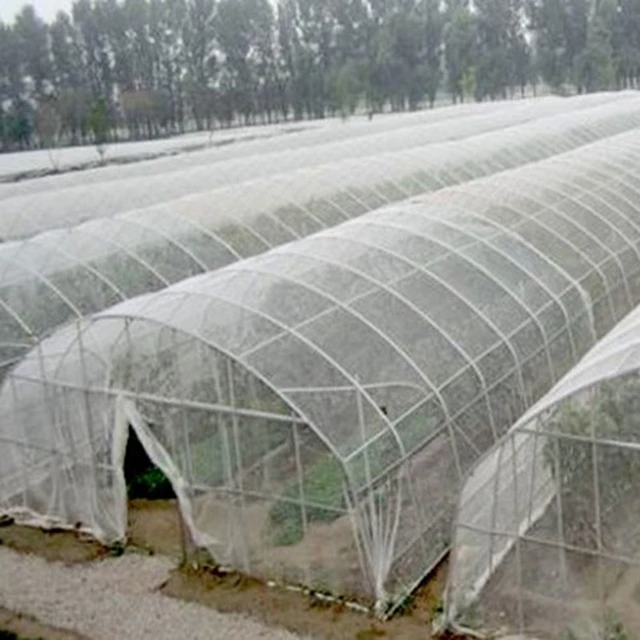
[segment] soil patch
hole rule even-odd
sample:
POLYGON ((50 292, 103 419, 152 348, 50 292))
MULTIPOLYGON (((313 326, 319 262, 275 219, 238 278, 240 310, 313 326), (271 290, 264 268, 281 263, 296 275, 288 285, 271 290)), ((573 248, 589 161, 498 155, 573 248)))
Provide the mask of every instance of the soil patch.
POLYGON ((54 529, 55 530, 45 530, 13 524, 0 528, 0 544, 4 544, 21 553, 32 553, 44 558, 49 561, 59 561, 67 563, 75 563, 91 561, 106 555, 108 551, 104 546, 92 539, 78 532, 54 529))
MULTIPOLYGON (((79 532, 60 529, 43 530, 34 527, 13 524, 0 527, 0 544, 4 544, 18 552, 37 555, 49 561, 58 561, 70 564, 92 561, 110 554, 111 550, 88 536, 79 532)), ((180 529, 180 521, 175 500, 149 500, 139 499, 131 501, 129 508, 128 546, 150 553, 156 553, 180 559, 182 547, 180 529)))
POLYGON ((86 640, 85 636, 72 632, 59 629, 41 624, 33 618, 19 614, 0 608, 0 640, 86 640))
POLYGON ((176 558, 180 558, 182 554, 181 527, 176 500, 155 500, 137 499, 130 501, 128 519, 129 519, 128 544, 133 547, 176 558))
POLYGON ((446 563, 442 563, 409 600, 401 612, 387 622, 380 622, 372 616, 352 610, 343 603, 329 603, 311 595, 293 592, 279 586, 271 587, 257 580, 235 573, 221 574, 212 569, 194 569, 190 567, 175 570, 162 590, 165 595, 206 605, 222 612, 246 613, 270 626, 281 627, 298 634, 329 640, 372 640, 376 638, 392 638, 396 640, 406 640, 427 637, 432 620, 438 612, 446 577, 446 563))
MULTIPOLYGON (((430 626, 441 605, 447 570, 445 561, 431 574, 395 616, 390 621, 380 622, 371 615, 352 610, 343 603, 330 603, 313 596, 289 590, 281 586, 269 586, 264 582, 239 573, 222 573, 210 568, 194 569, 188 566, 174 570, 161 590, 165 595, 206 605, 220 611, 246 614, 270 626, 283 628, 298 634, 330 640, 373 640, 377 638, 391 638, 402 640, 428 637, 430 626)), ((129 547, 180 559, 182 552, 181 527, 175 500, 140 500, 132 500, 129 506, 129 547)), ((0 541, 18 551, 68 563, 86 562, 108 555, 108 549, 76 532, 60 531, 45 532, 34 528, 12 525, 0 529, 0 541)), ((42 638, 57 640, 77 639, 81 636, 40 634, 42 638)))

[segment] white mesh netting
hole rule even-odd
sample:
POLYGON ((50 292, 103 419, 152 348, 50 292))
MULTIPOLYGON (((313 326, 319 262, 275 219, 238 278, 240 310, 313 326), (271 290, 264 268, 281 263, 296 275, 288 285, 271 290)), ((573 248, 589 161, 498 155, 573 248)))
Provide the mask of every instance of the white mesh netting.
MULTIPOLYGON (((78 226, 42 233, 21 241, 0 243, 0 372, 27 351, 42 336, 64 322, 100 310, 127 298, 162 288, 190 276, 209 271, 332 226, 392 202, 547 158, 640 125, 640 98, 625 98, 586 108, 583 97, 565 114, 538 118, 531 122, 443 144, 431 144, 392 153, 385 153, 288 172, 114 216, 96 219, 78 226)), ((21 218, 36 229, 40 219, 32 210, 21 218)), ((53 218, 59 209, 51 207, 53 218)), ((544 101, 541 114, 548 110, 544 101)))
POLYGON ((505 629, 554 638, 629 638, 640 626, 640 530, 638 517, 640 468, 640 376, 640 309, 636 309, 599 342, 554 388, 516 423, 507 436, 477 464, 464 486, 459 502, 447 607, 448 621, 454 626, 490 633, 505 629))
POLYGON ((637 101, 636 93, 630 92, 588 95, 570 99, 547 98, 487 105, 482 109, 444 109, 408 118, 408 125, 396 126, 403 122, 396 117, 380 120, 382 130, 359 134, 358 128, 345 127, 341 135, 321 135, 323 130, 297 134, 237 146, 235 152, 218 150, 206 151, 191 155, 192 163, 185 168, 181 167, 179 158, 78 172, 15 185, 3 185, 0 189, 3 215, 0 219, 0 239, 4 241, 28 236, 46 230, 71 226, 86 220, 108 216, 227 186, 350 158, 360 158, 386 152, 398 151, 444 141, 455 140, 531 121, 544 116, 557 115, 600 105, 620 105, 628 100, 637 101))
POLYGON ((537 163, 387 207, 252 258, 125 302, 60 330, 31 351, 5 379, 0 395, 0 506, 25 521, 83 527, 105 540, 123 536, 124 499, 121 460, 128 425, 135 429, 154 461, 172 480, 193 537, 221 561, 254 574, 370 599, 383 606, 396 600, 425 575, 447 549, 458 486, 475 461, 603 335, 640 301, 640 131, 631 131, 537 163))

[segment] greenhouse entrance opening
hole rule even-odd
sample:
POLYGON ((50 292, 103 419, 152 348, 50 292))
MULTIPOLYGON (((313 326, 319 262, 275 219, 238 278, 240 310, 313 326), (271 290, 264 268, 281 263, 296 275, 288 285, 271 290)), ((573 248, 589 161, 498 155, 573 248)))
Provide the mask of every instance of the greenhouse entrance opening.
MULTIPOLYGON (((123 518, 132 526, 130 503, 135 500, 150 501, 172 501, 179 525, 179 539, 165 541, 169 547, 178 545, 184 562, 192 549, 188 521, 190 512, 188 500, 185 490, 186 483, 179 470, 172 461, 169 454, 153 434, 154 424, 143 416, 133 401, 119 396, 116 401, 113 459, 116 466, 122 473, 123 485, 127 489, 121 493, 123 518)), ((152 535, 152 539, 158 536, 152 535)))
POLYGON ((113 437, 113 457, 116 467, 121 470, 124 478, 128 498, 171 499, 178 495, 177 486, 185 484, 181 477, 179 471, 172 463, 168 453, 153 435, 153 424, 144 418, 133 401, 119 396, 116 402, 116 422, 113 437))
POLYGON ((175 499, 176 495, 169 480, 159 467, 154 464, 136 434, 135 430, 129 425, 124 461, 124 473, 128 499, 130 500, 139 498, 152 500, 175 499))
MULTIPOLYGON (((172 505, 163 501, 165 488, 154 484, 162 473, 168 479, 177 499, 181 528, 183 557, 201 556, 201 549, 217 564, 284 584, 309 585, 323 592, 365 597, 371 591, 359 560, 353 520, 345 496, 344 473, 323 442, 289 411, 286 415, 239 409, 237 414, 221 408, 189 407, 176 402, 147 398, 139 400, 121 394, 116 401, 116 417, 114 466, 122 470, 129 494, 122 493, 123 509, 128 505, 129 533, 135 535, 130 523, 145 517, 144 510, 174 515, 172 505), (150 498, 159 497, 157 508, 135 498, 150 498)), ((142 527, 153 536, 147 521, 142 527)))

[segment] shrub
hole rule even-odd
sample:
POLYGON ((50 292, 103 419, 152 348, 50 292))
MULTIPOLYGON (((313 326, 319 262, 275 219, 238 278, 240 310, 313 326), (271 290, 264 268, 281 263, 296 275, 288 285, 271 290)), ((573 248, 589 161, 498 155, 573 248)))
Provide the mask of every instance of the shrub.
POLYGON ((124 467, 129 499, 141 498, 152 499, 166 499, 175 497, 171 484, 162 471, 153 465, 146 452, 136 436, 134 431, 130 429, 129 438, 126 451, 124 467))
POLYGON ((129 498, 144 498, 154 500, 167 499, 175 497, 171 484, 162 471, 156 467, 150 466, 139 473, 132 478, 127 485, 129 498))

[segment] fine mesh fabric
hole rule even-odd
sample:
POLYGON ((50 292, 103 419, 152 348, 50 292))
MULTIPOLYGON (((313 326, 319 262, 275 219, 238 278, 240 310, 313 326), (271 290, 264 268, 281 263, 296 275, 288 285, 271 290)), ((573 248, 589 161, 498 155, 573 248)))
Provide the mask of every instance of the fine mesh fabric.
POLYGON ((520 419, 494 449, 480 460, 464 485, 460 496, 447 603, 447 620, 453 627, 491 633, 498 629, 556 638, 632 637, 640 625, 640 532, 638 515, 640 476, 640 308, 636 308, 585 356, 564 378, 520 419))
POLYGON ((479 108, 452 108, 411 115, 406 122, 396 117, 380 119, 374 126, 334 127, 331 135, 324 130, 294 134, 237 146, 235 151, 214 149, 193 154, 192 161, 183 167, 180 158, 65 174, 45 179, 43 187, 31 187, 42 183, 33 180, 0 188, 3 215, 0 219, 0 239, 4 241, 26 237, 42 231, 68 227, 90 219, 105 217, 248 181, 265 178, 293 170, 349 159, 414 148, 437 142, 451 141, 528 122, 544 116, 558 115, 600 105, 617 105, 637 98, 635 91, 587 95, 565 100, 548 98, 485 105, 479 108))
POLYGON ((529 165, 387 206, 259 255, 126 301, 69 325, 43 340, 6 376, 0 391, 0 507, 23 521, 81 527, 104 540, 123 537, 122 450, 124 422, 135 429, 155 462, 172 480, 191 533, 218 561, 256 575, 363 598, 383 609, 399 601, 449 549, 458 488, 476 461, 587 352, 589 348, 640 302, 640 131, 632 130, 529 165))
MULTIPOLYGON (((385 205, 411 197, 540 160, 631 129, 640 125, 640 98, 624 98, 594 106, 581 100, 561 115, 536 118, 531 122, 440 144, 433 143, 401 151, 385 153, 300 169, 112 216, 102 217, 73 227, 40 233, 21 241, 0 243, 0 372, 21 357, 41 337, 65 322, 101 310, 133 296, 160 289, 196 274, 206 272, 331 227, 385 205)), ((39 217, 34 210, 21 218, 37 229, 39 217)), ((544 100, 538 115, 550 110, 544 100)), ((3 207, 2 221, 11 219, 3 207)), ((52 205, 51 216, 59 209, 52 205)))

